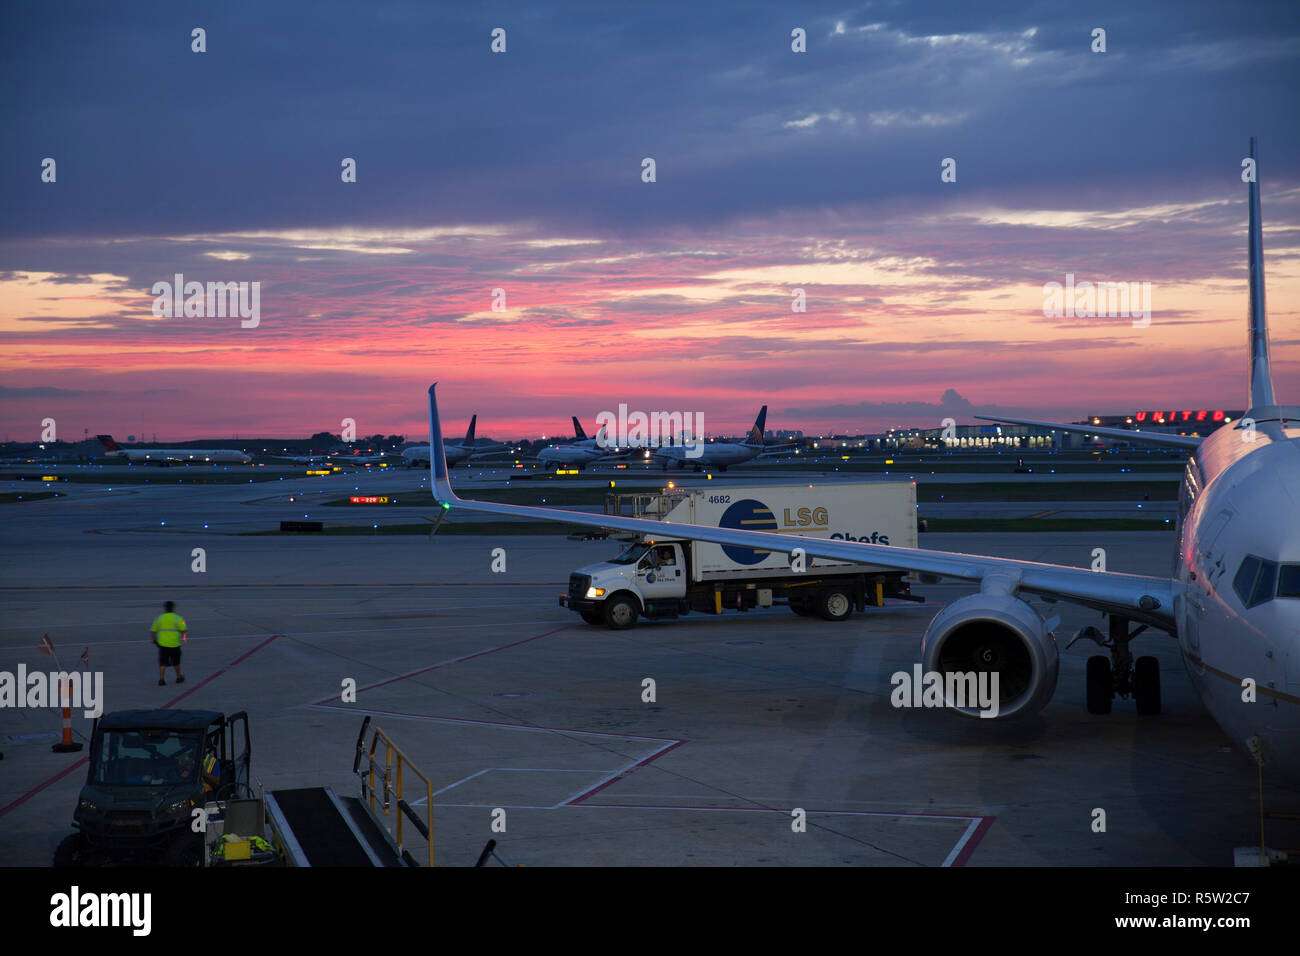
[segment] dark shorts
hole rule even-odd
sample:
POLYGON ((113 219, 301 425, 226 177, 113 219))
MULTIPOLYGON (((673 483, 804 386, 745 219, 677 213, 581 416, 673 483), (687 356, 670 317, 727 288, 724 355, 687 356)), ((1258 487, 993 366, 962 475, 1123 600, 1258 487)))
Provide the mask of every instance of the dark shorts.
POLYGON ((169 647, 159 646, 158 651, 159 667, 175 666, 179 667, 181 659, 181 647, 169 647))

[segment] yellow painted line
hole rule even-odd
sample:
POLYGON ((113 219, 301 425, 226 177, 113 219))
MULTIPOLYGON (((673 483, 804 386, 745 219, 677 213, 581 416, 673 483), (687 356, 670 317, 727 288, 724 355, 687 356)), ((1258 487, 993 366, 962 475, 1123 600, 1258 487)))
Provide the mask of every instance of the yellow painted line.
MULTIPOLYGON (((1235 677, 1206 663, 1198 657, 1184 650, 1182 654, 1197 666, 1210 673, 1234 684, 1240 689, 1243 678, 1235 677)), ((1269 688, 1257 681, 1255 689, 1258 694, 1293 703, 1300 704, 1300 697, 1288 694, 1284 692, 1269 688)))

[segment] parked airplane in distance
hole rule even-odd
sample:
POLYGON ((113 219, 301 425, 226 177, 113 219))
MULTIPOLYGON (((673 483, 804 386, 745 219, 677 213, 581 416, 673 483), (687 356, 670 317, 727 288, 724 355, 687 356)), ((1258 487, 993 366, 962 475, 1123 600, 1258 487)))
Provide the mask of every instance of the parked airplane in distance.
POLYGON ((141 449, 120 447, 110 435, 96 435, 110 458, 123 457, 132 463, 167 465, 175 463, 251 463, 251 457, 242 451, 230 449, 173 449, 157 448, 141 449))
MULTIPOLYGON (((1270 773, 1300 781, 1300 406, 1277 405, 1271 376, 1257 174, 1248 191, 1249 342, 1248 411, 1241 419, 1203 438, 1126 431, 1122 437, 1191 449, 1178 500, 1177 548, 1172 574, 1144 575, 992 557, 602 515, 561 509, 459 500, 453 492, 441 453, 432 457, 434 493, 443 506, 783 552, 799 547, 807 556, 852 561, 977 583, 980 591, 948 603, 930 622, 920 646, 925 668, 945 675, 999 675, 999 720, 1041 711, 1056 690, 1060 653, 1053 633, 1060 619, 1045 620, 1025 599, 1030 595, 1070 602, 1102 612, 1108 619, 1107 635, 1088 625, 1073 637, 1091 639, 1110 653, 1088 660, 1086 698, 1090 713, 1109 713, 1114 697, 1133 697, 1139 715, 1161 711, 1159 664, 1155 657, 1132 658, 1129 643, 1151 627, 1175 637, 1190 681, 1211 715, 1234 743, 1270 773)), ((429 389, 431 445, 443 447, 433 386, 429 389)), ((1098 427, 1052 423, 1057 429, 1104 434, 1098 427)), ((971 717, 981 714, 976 706, 952 708, 971 717)))
MULTIPOLYGON (((476 443, 475 433, 477 417, 475 413, 471 419, 463 443, 445 443, 445 448, 447 463, 452 466, 488 451, 496 450, 504 447, 501 443, 495 442, 476 443)), ((427 466, 430 462, 430 445, 418 445, 406 449, 401 453, 404 463, 411 466, 427 466)))
POLYGON ((770 452, 794 446, 788 444, 765 445, 764 434, 767 406, 763 405, 745 441, 741 442, 704 442, 702 438, 698 438, 698 444, 687 443, 674 445, 662 445, 654 451, 654 461, 661 463, 665 472, 671 467, 682 469, 692 465, 697 472, 707 469, 726 472, 728 466, 752 460, 770 452))
POLYGON ((577 417, 573 415, 572 420, 575 432, 575 439, 561 444, 554 444, 540 450, 537 454, 537 460, 548 466, 558 465, 576 468, 580 470, 586 465, 602 460, 626 456, 630 449, 618 447, 606 441, 607 428, 603 424, 595 438, 588 438, 577 417))

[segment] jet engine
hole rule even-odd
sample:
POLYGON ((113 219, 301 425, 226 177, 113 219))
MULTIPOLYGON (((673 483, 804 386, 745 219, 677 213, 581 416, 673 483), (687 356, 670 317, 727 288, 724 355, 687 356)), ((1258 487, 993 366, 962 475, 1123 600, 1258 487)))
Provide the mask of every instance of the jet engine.
MULTIPOLYGON (((978 675, 985 671, 990 690, 994 673, 997 677, 998 719, 1038 712, 1054 694, 1059 672, 1059 654, 1055 640, 1041 616, 1023 600, 1006 593, 977 593, 948 604, 931 622, 922 640, 922 658, 926 671, 943 675, 946 687, 953 685, 948 675, 978 675)), ((963 707, 948 699, 950 708, 968 716, 981 716, 981 707, 968 696, 963 707)))

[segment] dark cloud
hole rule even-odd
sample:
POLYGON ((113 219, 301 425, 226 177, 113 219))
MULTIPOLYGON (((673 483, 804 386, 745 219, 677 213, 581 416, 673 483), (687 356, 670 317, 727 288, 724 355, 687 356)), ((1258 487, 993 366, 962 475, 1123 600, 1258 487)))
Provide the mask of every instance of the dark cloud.
POLYGON ((341 0, 299 0, 267 6, 229 4, 181 10, 160 1, 66 12, 60 4, 26 4, 9 11, 0 45, 7 149, 0 160, 9 209, 0 228, 6 236, 155 234, 308 224, 526 221, 645 236, 672 224, 716 229, 746 214, 901 199, 943 204, 1012 187, 1091 193, 1172 194, 1189 182, 1222 183, 1254 131, 1264 137, 1263 163, 1274 178, 1297 178, 1297 7, 1288 0, 1252 4, 1250 13, 1208 1, 1140 7, 1117 3, 1070 12, 1033 1, 869 6, 748 2, 594 6, 580 2, 372 5, 363 13, 341 0), (958 159, 958 184, 939 184, 938 159, 958 159), (1088 52, 1090 30, 1108 23, 1108 52, 1088 52), (41 183, 39 163, 47 155, 58 161, 58 183, 41 183), (808 53, 789 51, 793 25, 808 29, 808 53), (203 23, 209 51, 190 52, 190 28, 203 23), (658 162, 658 182, 640 182, 640 162, 648 155, 658 162), (507 53, 489 52, 489 30, 507 29, 507 53), (358 182, 340 183, 342 157, 358 160, 358 182))

